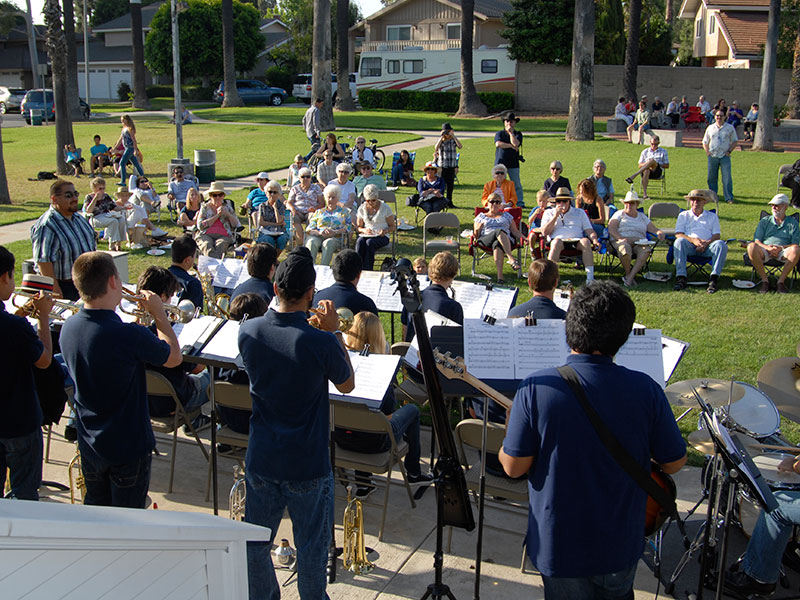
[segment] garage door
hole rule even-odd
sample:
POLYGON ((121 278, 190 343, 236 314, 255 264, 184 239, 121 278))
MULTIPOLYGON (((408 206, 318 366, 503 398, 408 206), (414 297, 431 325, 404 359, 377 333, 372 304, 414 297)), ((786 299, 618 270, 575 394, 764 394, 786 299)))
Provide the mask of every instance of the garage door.
POLYGON ((133 86, 131 73, 130 69, 111 69, 110 76, 110 92, 115 98, 118 86, 121 81, 125 81, 132 88, 133 86))
POLYGON ((20 87, 24 87, 23 77, 23 73, 19 71, 0 71, 0 85, 18 88, 20 87))
MULTIPOLYGON (((104 68, 97 68, 99 69, 89 68, 90 82, 90 91, 92 100, 106 100, 115 98, 115 94, 109 89, 109 76, 108 69, 104 68)), ((86 95, 84 87, 85 78, 83 70, 79 69, 78 77, 79 91, 79 95, 85 99, 86 95)))

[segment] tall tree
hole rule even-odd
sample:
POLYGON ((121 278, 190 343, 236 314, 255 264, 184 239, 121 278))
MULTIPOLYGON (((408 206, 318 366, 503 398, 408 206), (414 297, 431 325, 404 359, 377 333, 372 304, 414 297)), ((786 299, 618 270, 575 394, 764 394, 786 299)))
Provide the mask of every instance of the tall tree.
POLYGON ((538 0, 534 2, 527 0, 511 0, 512 9, 503 15, 503 24, 507 27, 500 33, 509 43, 508 54, 513 60, 545 64, 567 64, 570 60, 572 33, 574 2, 570 0, 538 0))
MULTIPOLYGON (((320 130, 335 130, 335 124, 332 107, 331 86, 331 32, 330 21, 331 17, 330 0, 313 0, 313 30, 312 63, 312 102, 318 98, 323 100, 323 105, 320 111, 320 130)), ((343 84, 348 85, 349 81, 343 84)))
POLYGON ((66 45, 67 89, 67 99, 72 120, 82 120, 83 117, 78 98, 79 96, 76 41, 75 30, 74 0, 63 0, 62 4, 63 8, 63 28, 66 45))
POLYGON ((585 140, 594 140, 593 107, 593 75, 595 35, 595 6, 593 0, 575 0, 572 55, 569 115, 566 134, 566 141, 585 140))
POLYGON ((800 23, 796 29, 796 35, 792 71, 790 86, 787 102, 788 110, 788 118, 795 119, 800 118, 800 23))
POLYGON ((773 121, 774 113, 774 87, 780 19, 781 5, 780 0, 770 0, 767 38, 764 50, 764 60, 762 68, 762 75, 759 99, 759 115, 753 145, 753 150, 766 150, 770 151, 774 149, 773 121))
POLYGON ((625 23, 623 7, 621 0, 598 0, 595 5, 595 64, 612 65, 623 65, 626 45, 625 36, 625 23))
POLYGON ((349 20, 350 4, 349 0, 336 0, 336 7, 337 54, 337 77, 338 85, 336 97, 336 109, 343 111, 354 111, 356 108, 349 84, 349 38, 348 34, 349 20))
POLYGON ((222 28, 223 50, 224 92, 222 108, 244 106, 244 103, 240 97, 236 83, 235 55, 234 48, 233 15, 233 5, 232 0, 222 0, 222 28))
POLYGON ((474 0, 462 0, 461 37, 461 80, 459 106, 455 116, 461 117, 474 116, 482 117, 488 114, 487 108, 479 97, 474 83, 473 72, 474 21, 474 0))
POLYGON ((638 100, 637 87, 637 81, 639 58, 640 32, 641 24, 642 0, 630 0, 627 39, 625 54, 624 71, 623 92, 626 97, 634 100, 638 100))
POLYGON ((2 124, 3 116, 0 114, 0 205, 6 204, 11 204, 11 200, 8 186, 8 182, 5 168, 2 145, 2 124))
POLYGON ((672 0, 666 0, 665 5, 665 15, 664 17, 667 24, 672 25, 674 20, 674 9, 672 0))
POLYGON ((45 0, 43 11, 45 23, 47 28, 46 43, 53 71, 55 112, 59 116, 55 121, 57 174, 65 174, 69 172, 65 161, 64 150, 65 145, 73 141, 72 124, 67 99, 67 84, 66 45, 61 19, 61 10, 58 0, 45 0))
POLYGON ((133 91, 134 95, 133 104, 133 108, 146 109, 151 107, 147 95, 145 75, 144 56, 144 45, 141 4, 141 0, 130 0, 130 9, 133 65, 133 91))

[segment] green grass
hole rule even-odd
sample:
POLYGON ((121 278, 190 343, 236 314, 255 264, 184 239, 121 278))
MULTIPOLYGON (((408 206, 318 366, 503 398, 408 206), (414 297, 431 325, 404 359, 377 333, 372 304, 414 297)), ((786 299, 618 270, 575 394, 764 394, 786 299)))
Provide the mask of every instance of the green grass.
MULTIPOLYGON (((138 112, 145 110, 174 110, 174 99, 170 97, 158 97, 156 98, 150 98, 150 109, 143 109, 133 108, 130 101, 124 102, 117 102, 93 103, 91 107, 93 113, 102 112, 127 113, 138 112)), ((212 108, 219 105, 213 102, 201 102, 199 103, 187 102, 182 103, 191 111, 202 108, 212 108)))

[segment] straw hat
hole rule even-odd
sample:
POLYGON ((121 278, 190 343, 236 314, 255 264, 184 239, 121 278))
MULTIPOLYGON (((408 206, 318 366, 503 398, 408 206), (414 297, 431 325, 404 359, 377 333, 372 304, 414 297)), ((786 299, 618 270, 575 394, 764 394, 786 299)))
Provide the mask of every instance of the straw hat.
POLYGON ((429 171, 427 170, 432 169, 436 170, 437 174, 437 175, 441 172, 441 168, 439 165, 432 161, 428 161, 425 165, 423 169, 423 171, 429 171))
POLYGON ((626 193, 625 199, 624 197, 623 203, 631 203, 635 202, 637 203, 641 203, 641 200, 635 190, 631 190, 626 193))
POLYGON ((210 199, 210 193, 220 192, 225 193, 225 187, 224 182, 220 181, 213 181, 210 185, 209 189, 204 192, 203 191, 203 195, 206 200, 210 199))

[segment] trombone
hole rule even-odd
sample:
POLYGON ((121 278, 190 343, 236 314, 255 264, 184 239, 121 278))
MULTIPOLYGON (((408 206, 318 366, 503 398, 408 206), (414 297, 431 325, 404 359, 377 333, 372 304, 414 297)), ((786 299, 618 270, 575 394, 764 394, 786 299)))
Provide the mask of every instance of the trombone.
MULTIPOLYGON (((136 304, 135 308, 127 309, 120 304, 120 310, 124 313, 136 317, 138 323, 148 326, 152 324, 154 320, 152 316, 141 304, 145 299, 144 296, 135 293, 127 288, 123 287, 122 298, 136 304)), ((196 316, 197 310, 193 303, 189 299, 185 299, 174 305, 165 303, 163 307, 167 315, 168 320, 173 324, 180 323, 188 323, 196 316)))
MULTIPOLYGON (((30 292, 21 288, 16 288, 12 300, 13 306, 21 311, 27 316, 37 319, 38 313, 32 301, 39 294, 30 292), (23 304, 17 304, 15 298, 20 297, 28 298, 23 304)), ((53 300, 53 308, 48 316, 52 319, 59 320, 63 320, 67 318, 64 314, 65 309, 69 311, 73 314, 79 312, 81 307, 68 301, 62 300, 53 300)))

